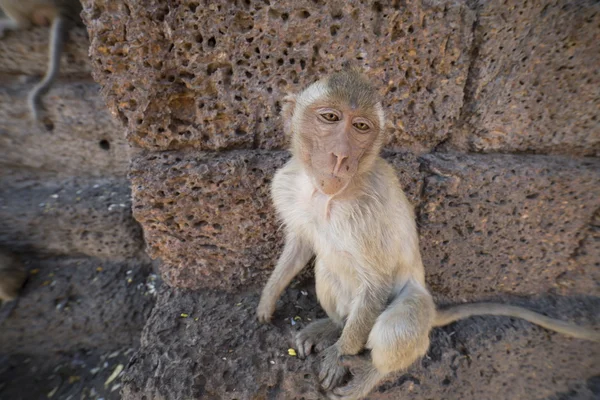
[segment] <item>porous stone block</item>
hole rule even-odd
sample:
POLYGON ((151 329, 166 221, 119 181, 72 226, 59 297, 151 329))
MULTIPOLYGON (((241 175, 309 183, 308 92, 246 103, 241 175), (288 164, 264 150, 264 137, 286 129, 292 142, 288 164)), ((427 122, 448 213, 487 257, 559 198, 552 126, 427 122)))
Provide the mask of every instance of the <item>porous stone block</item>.
MULTIPOLYGON (((272 325, 258 324, 255 311, 258 301, 258 293, 231 294, 173 289, 162 290, 142 335, 141 347, 130 363, 123 379, 123 400, 138 400, 150 398, 188 399, 192 398, 245 399, 319 400, 327 398, 319 388, 317 376, 321 357, 313 354, 303 361, 289 354, 288 349, 293 347, 293 334, 323 314, 316 302, 311 282, 299 282, 287 290, 279 303, 272 325)), ((488 399, 507 400, 536 398, 557 399, 591 399, 600 394, 598 383, 600 347, 596 344, 570 339, 521 321, 505 318, 483 317, 463 321, 433 332, 431 346, 426 356, 406 371, 392 374, 375 389, 368 399, 454 399, 473 400, 488 399)), ((508 299, 512 303, 524 305, 552 316, 587 324, 599 324, 598 314, 593 311, 600 305, 597 298, 541 297, 527 300, 508 299)))
POLYGON ((143 227, 148 253, 153 257, 160 257, 163 262, 161 266, 163 277, 169 285, 181 287, 218 287, 232 289, 242 284, 249 284, 264 280, 270 270, 282 237, 277 225, 269 196, 269 184, 277 168, 283 165, 288 156, 283 152, 260 152, 238 151, 225 154, 189 152, 150 153, 134 160, 130 174, 134 201, 133 214, 143 227))
POLYGON ((131 0, 116 4, 110 1, 84 1, 84 17, 91 39, 91 57, 95 79, 102 85, 110 107, 125 125, 131 142, 146 149, 163 150, 190 147, 205 150, 244 148, 281 149, 285 144, 279 112, 282 97, 341 67, 347 61, 363 68, 380 88, 391 124, 390 131, 392 146, 424 151, 447 139, 450 128, 459 115, 467 75, 475 14, 466 1, 326 2, 319 4, 306 0, 271 3, 261 1, 233 2, 198 2, 182 3, 131 0))
MULTIPOLYGON (((429 284, 439 296, 479 298, 494 296, 504 292, 527 295, 550 291, 566 294, 598 293, 599 282, 594 221, 600 196, 600 164, 594 159, 577 160, 540 156, 480 155, 427 155, 418 159, 406 154, 389 153, 385 156, 396 167, 402 185, 416 209, 423 256, 429 284)), ((270 272, 281 250, 282 239, 269 196, 268 185, 275 171, 288 156, 282 152, 252 152, 238 151, 221 155, 175 152, 145 155, 134 162, 133 172, 134 216, 143 225, 150 255, 163 259, 162 273, 169 285, 192 288, 206 287, 234 289, 241 285, 262 284, 270 272)))
MULTIPOLYGON (((163 277, 168 284, 176 287, 237 289, 242 285, 256 285, 264 282, 270 273, 281 250, 282 236, 271 201, 269 184, 275 172, 290 156, 285 152, 249 151, 235 151, 226 154, 185 152, 150 153, 134 159, 131 174, 134 203, 133 208, 134 216, 141 224, 144 230, 148 253, 153 257, 160 257, 163 262, 161 266, 163 277)), ((407 154, 399 155, 391 153, 400 171, 400 179, 409 189, 409 197, 417 198, 419 186, 415 173, 419 168, 415 157, 407 154)))
POLYGON ((72 83, 57 82, 41 100, 45 108, 43 122, 37 123, 32 122, 27 104, 27 93, 34 85, 13 82, 0 85, 0 165, 52 172, 62 175, 91 176, 99 177, 112 176, 126 177, 129 161, 129 146, 125 138, 124 128, 110 115, 99 92, 99 88, 89 77, 87 81, 72 83))
POLYGON ((598 92, 600 77, 598 70, 600 63, 600 3, 592 0, 578 1, 562 0, 554 2, 546 1, 524 2, 517 0, 505 2, 479 1, 477 23, 475 31, 473 64, 466 89, 464 130, 452 139, 467 150, 486 152, 521 152, 573 154, 600 156, 600 121, 599 117, 600 99, 598 92))
POLYGON ((600 281, 597 226, 600 209, 600 159, 575 159, 547 156, 486 155, 429 155, 421 158, 425 175, 419 218, 421 245, 428 282, 435 293, 452 298, 471 299, 491 297, 504 293, 531 295, 538 293, 553 292, 572 295, 577 294, 600 295, 600 281))
POLYGON ((124 179, 97 179, 89 180, 77 179, 53 180, 48 176, 30 176, 18 174, 3 177, 0 183, 0 242, 16 251, 33 251, 37 253, 51 255, 68 255, 72 256, 85 255, 114 260, 126 259, 140 256, 143 248, 142 230, 132 216, 129 183, 124 179))
MULTIPOLYGON (((37 27, 29 29, 16 31, 8 31, 0 40, 0 73, 6 74, 19 75, 23 74, 40 76, 44 75, 47 69, 49 50, 49 41, 50 33, 49 28, 37 27)), ((85 28, 80 27, 70 29, 60 61, 60 76, 90 75, 91 70, 88 53, 89 43, 85 28)))
POLYGON ((51 356, 55 352, 74 352, 84 350, 115 350, 127 346, 139 346, 139 336, 155 300, 154 282, 149 275, 152 270, 149 263, 137 260, 125 262, 113 262, 92 258, 65 258, 37 259, 24 256, 23 260, 28 270, 29 277, 12 311, 12 303, 4 304, 0 326, 0 354, 22 354, 51 356))

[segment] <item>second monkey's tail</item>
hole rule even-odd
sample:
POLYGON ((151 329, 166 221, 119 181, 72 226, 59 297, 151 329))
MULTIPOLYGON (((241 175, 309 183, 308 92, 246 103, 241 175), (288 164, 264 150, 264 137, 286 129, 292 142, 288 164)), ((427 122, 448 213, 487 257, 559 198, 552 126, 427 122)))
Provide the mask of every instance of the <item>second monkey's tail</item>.
POLYGON ((600 342, 600 332, 594 330, 590 328, 579 326, 559 320, 547 317, 543 315, 521 307, 496 303, 469 303, 471 304, 458 305, 442 310, 437 310, 434 322, 434 327, 439 327, 447 325, 453 322, 473 316, 492 315, 519 318, 553 331, 566 335, 577 338, 596 342, 600 342))
POLYGON ((57 76, 59 72, 61 55, 65 41, 68 23, 63 16, 59 15, 53 20, 49 43, 49 59, 46 73, 42 80, 32 89, 28 96, 28 105, 32 116, 34 120, 40 120, 41 96, 46 93, 57 76))

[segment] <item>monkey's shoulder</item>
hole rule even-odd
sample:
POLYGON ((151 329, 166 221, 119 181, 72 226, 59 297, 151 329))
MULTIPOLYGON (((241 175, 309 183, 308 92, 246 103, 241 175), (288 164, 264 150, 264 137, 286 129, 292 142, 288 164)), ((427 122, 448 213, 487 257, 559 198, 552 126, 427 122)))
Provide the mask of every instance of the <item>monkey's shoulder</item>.
POLYGON ((395 168, 387 161, 380 157, 375 162, 374 166, 366 177, 365 188, 371 198, 376 195, 379 203, 390 203, 394 204, 407 202, 406 196, 398 178, 395 168))

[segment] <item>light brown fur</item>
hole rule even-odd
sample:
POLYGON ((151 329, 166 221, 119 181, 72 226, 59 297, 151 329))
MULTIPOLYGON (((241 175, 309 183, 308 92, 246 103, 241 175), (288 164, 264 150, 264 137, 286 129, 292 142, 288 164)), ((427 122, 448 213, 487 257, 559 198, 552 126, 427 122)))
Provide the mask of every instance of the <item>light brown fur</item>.
POLYGON ((377 383, 389 373, 407 368, 427 352, 431 329, 471 315, 493 314, 519 317, 565 334, 600 341, 598 332, 551 319, 518 307, 493 304, 474 304, 457 306, 448 310, 438 311, 426 286, 413 210, 402 190, 394 169, 378 155, 383 142, 384 114, 373 89, 363 77, 355 72, 342 72, 317 82, 296 96, 286 96, 283 109, 284 127, 292 142, 292 159, 276 173, 272 185, 272 198, 286 233, 285 248, 263 292, 257 311, 259 321, 269 321, 281 292, 315 254, 316 295, 329 318, 312 323, 296 336, 299 357, 306 357, 314 349, 324 354, 319 378, 329 397, 336 399, 356 399, 367 395, 377 383), (354 377, 346 386, 340 385, 350 367, 354 377), (366 123, 369 128, 360 132, 356 123, 366 123), (358 355, 366 349, 370 351, 370 356, 358 355))
POLYGON ((9 18, 0 21, 0 38, 8 30, 21 30, 26 29, 33 25, 44 26, 51 24, 51 30, 49 48, 49 59, 46 73, 43 78, 30 92, 28 98, 28 104, 32 118, 36 120, 40 120, 41 96, 48 91, 59 72, 60 58, 67 32, 71 24, 78 20, 81 7, 79 0, 0 0, 0 6, 9 18))
POLYGON ((26 272, 23 266, 17 257, 11 253, 0 249, 0 300, 7 301, 15 299, 26 278, 26 272))

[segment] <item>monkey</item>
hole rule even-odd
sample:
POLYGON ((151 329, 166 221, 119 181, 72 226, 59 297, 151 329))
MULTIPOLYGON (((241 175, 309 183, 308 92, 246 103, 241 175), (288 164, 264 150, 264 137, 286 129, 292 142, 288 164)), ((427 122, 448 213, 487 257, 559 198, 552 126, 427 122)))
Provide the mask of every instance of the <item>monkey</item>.
POLYGON ((40 26, 46 26, 51 23, 49 46, 49 58, 46 72, 42 80, 35 85, 28 95, 28 106, 31 117, 34 121, 39 121, 41 116, 41 96, 47 92, 58 75, 60 66, 60 59, 68 30, 71 26, 79 21, 82 8, 80 0, 0 0, 0 7, 10 19, 0 20, 0 37, 4 36, 4 31, 26 29, 33 25, 40 26))
POLYGON ((17 256, 5 250, 0 250, 0 300, 5 301, 14 300, 18 295, 20 288, 22 287, 27 275, 25 270, 21 262, 17 256))
POLYGON ((491 303, 471 303, 438 310, 426 285, 413 207, 405 196, 393 167, 379 155, 384 143, 385 114, 376 90, 364 75, 357 70, 347 69, 316 81, 298 94, 284 97, 282 107, 283 131, 290 139, 291 159, 276 172, 271 184, 271 198, 282 225, 285 238, 283 250, 262 292, 256 312, 260 322, 269 322, 281 293, 314 256, 315 280, 317 299, 329 318, 316 320, 297 333, 294 340, 298 356, 304 358, 314 351, 321 352, 319 380, 330 399, 356 399, 364 397, 388 374, 406 369, 426 354, 430 344, 429 334, 432 329, 475 315, 497 315, 521 318, 545 328, 581 339, 600 341, 600 332, 553 319, 520 307, 491 303), (347 373, 352 371, 352 379, 343 385, 347 373))

